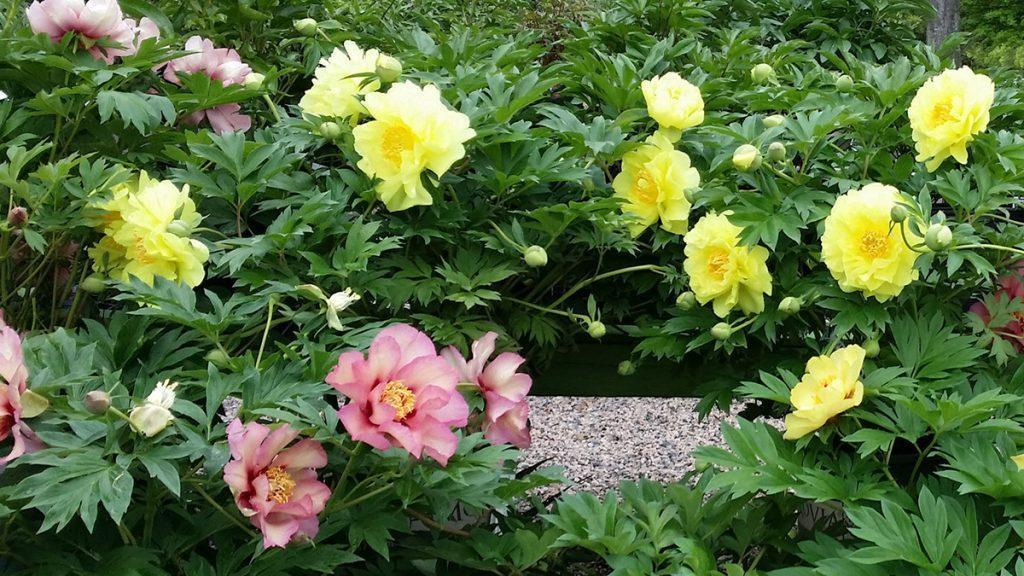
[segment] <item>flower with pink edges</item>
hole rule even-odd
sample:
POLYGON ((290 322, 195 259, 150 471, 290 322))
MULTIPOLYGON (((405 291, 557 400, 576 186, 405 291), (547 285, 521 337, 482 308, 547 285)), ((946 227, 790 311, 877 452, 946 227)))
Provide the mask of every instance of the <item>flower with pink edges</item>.
MULTIPOLYGON (((1000 288, 996 292, 994 296, 995 300, 999 301, 1005 298, 1009 301, 1015 300, 1024 301, 1024 263, 1020 263, 1009 273, 999 279, 1000 288)), ((1018 352, 1024 352, 1024 313, 1019 312, 1014 314, 1014 319, 1003 326, 993 327, 999 331, 1005 333, 1004 338, 1011 341, 1018 352)), ((979 316, 987 326, 991 320, 991 315, 983 301, 979 301, 970 306, 969 311, 979 316)))
POLYGON ((457 388, 459 375, 436 351, 435 345, 427 335, 408 325, 399 324, 381 330, 372 342, 367 356, 355 351, 343 353, 326 379, 329 384, 347 397, 350 401, 338 410, 339 419, 354 440, 361 441, 382 451, 397 445, 419 459, 424 453, 445 466, 458 447, 458 438, 451 428, 466 426, 468 419, 468 405, 457 388))
MULTIPOLYGON (((192 36, 185 42, 185 50, 191 53, 168 62, 164 69, 163 76, 167 81, 177 85, 182 85, 178 73, 191 74, 203 74, 225 86, 245 83, 245 79, 252 70, 247 64, 243 63, 236 50, 224 48, 216 48, 210 40, 197 36, 192 36)), ((236 131, 246 131, 251 128, 252 122, 250 117, 239 113, 241 106, 236 103, 218 105, 213 108, 197 111, 183 118, 184 122, 196 126, 205 119, 216 133, 236 131)))
POLYGON ((117 0, 35 0, 27 10, 28 22, 34 33, 48 35, 53 42, 59 42, 69 33, 79 34, 94 57, 111 64, 115 58, 135 54, 144 38, 159 38, 159 31, 154 22, 146 17, 138 21, 124 18, 117 0), (117 46, 99 46, 101 41, 117 46))
POLYGON ((21 396, 26 392, 28 372, 24 362, 20 336, 3 321, 2 313, 0 313, 0 443, 9 437, 13 438, 13 449, 5 456, 0 458, 0 468, 21 455, 39 450, 44 447, 41 441, 23 420, 21 396))
POLYGON ((440 353, 459 373, 460 381, 476 384, 482 392, 485 400, 484 437, 496 444, 511 444, 524 449, 530 447, 531 439, 528 423, 529 408, 526 398, 532 385, 532 379, 528 374, 516 372, 525 361, 521 355, 508 352, 501 353, 488 364, 488 360, 495 351, 496 333, 490 331, 472 344, 472 358, 467 361, 455 347, 449 347, 440 353))
POLYGON ((315 538, 319 528, 318 514, 323 511, 330 496, 330 488, 318 480, 316 470, 327 465, 327 455, 319 442, 311 439, 303 439, 286 448, 300 433, 286 424, 273 430, 256 422, 243 425, 237 417, 227 428, 228 442, 232 458, 224 467, 223 477, 233 493, 237 507, 263 534, 264 547, 283 547, 296 538, 315 538))

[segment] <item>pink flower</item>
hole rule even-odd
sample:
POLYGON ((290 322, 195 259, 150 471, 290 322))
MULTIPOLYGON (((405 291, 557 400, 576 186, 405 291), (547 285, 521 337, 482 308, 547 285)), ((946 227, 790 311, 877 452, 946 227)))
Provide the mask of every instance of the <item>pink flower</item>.
POLYGON ((26 11, 32 32, 48 35, 53 42, 60 42, 68 33, 76 33, 81 36, 93 56, 110 64, 116 57, 134 54, 143 39, 151 37, 159 37, 159 30, 151 20, 144 18, 138 23, 131 19, 125 19, 117 0, 35 0, 26 11), (118 45, 118 47, 104 47, 97 45, 100 40, 118 45))
MULTIPOLYGON (((168 62, 164 70, 164 78, 171 83, 182 85, 178 73, 193 74, 201 73, 224 85, 243 84, 247 75, 251 72, 251 68, 241 61, 239 54, 234 49, 216 48, 212 41, 194 35, 185 42, 185 50, 192 53, 168 62)), ((195 112, 185 117, 183 121, 192 125, 197 125, 206 119, 215 132, 246 131, 251 127, 251 117, 239 113, 241 108, 238 103, 220 105, 213 108, 195 112)))
POLYGON ((340 420, 353 439, 367 443, 381 451, 398 445, 418 459, 425 453, 444 466, 457 449, 459 439, 450 428, 465 426, 468 420, 468 406, 457 389, 458 377, 455 371, 444 359, 437 355, 435 346, 427 335, 408 325, 400 324, 385 328, 373 339, 366 359, 361 352, 348 352, 341 355, 336 366, 326 378, 327 383, 349 398, 349 402, 338 410, 340 420))
POLYGON ((272 431, 264 425, 254 422, 244 425, 237 417, 227 427, 228 441, 232 458, 224 468, 223 477, 234 495, 237 507, 263 533, 265 549, 274 546, 283 547, 297 537, 315 537, 319 529, 318 514, 323 511, 330 494, 330 489, 317 479, 317 470, 327 465, 327 456, 320 443, 311 439, 304 439, 286 448, 300 433, 285 424, 272 431))
POLYGON ((28 374, 24 361, 20 336, 11 328, 4 323, 2 313, 0 313, 0 441, 6 440, 7 436, 12 436, 14 443, 12 450, 7 456, 0 458, 0 468, 21 455, 43 449, 43 444, 23 420, 21 397, 26 390, 28 374))
MULTIPOLYGON (((996 293, 994 297, 997 302, 1003 299, 1024 301, 1024 262, 1016 266, 1011 272, 999 279, 1000 288, 996 293)), ((1008 333, 1004 337, 1012 342, 1018 352, 1024 352, 1024 313, 1019 312, 1014 314, 1014 319, 1003 326, 993 327, 1000 332, 1008 333)), ((970 306, 969 311, 979 316, 987 326, 991 322, 991 316, 983 301, 979 301, 970 306)))
POLYGON ((529 407, 526 398, 532 385, 531 376, 516 371, 526 361, 520 355, 508 352, 500 354, 491 362, 487 363, 495 349, 496 333, 489 332, 472 344, 472 359, 467 361, 455 347, 449 347, 440 353, 450 364, 458 370, 461 381, 476 384, 482 391, 485 401, 485 413, 484 436, 495 444, 511 444, 524 449, 530 446, 531 440, 528 422, 529 407))

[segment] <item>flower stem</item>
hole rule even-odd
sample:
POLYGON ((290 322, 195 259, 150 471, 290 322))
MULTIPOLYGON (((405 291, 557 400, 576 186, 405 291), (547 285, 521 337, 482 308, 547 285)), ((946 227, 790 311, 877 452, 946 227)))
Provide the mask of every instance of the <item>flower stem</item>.
POLYGON ((406 513, 418 520, 426 526, 444 533, 467 538, 472 535, 468 532, 462 530, 448 527, 434 520, 428 516, 412 508, 405 509, 406 513))
POLYGON ((257 369, 261 364, 262 356, 263 356, 272 321, 275 303, 275 298, 271 297, 268 301, 268 306, 267 319, 265 324, 260 346, 258 352, 256 363, 257 369))
POLYGON ((956 246, 949 249, 952 250, 987 249, 1000 250, 1020 255, 1024 255, 1024 250, 1003 246, 991 244, 980 243, 976 244, 971 244, 956 246))
POLYGON ((194 482, 193 485, 196 491, 216 510, 248 534, 251 538, 256 539, 258 534, 234 515, 230 513, 210 496, 199 484, 194 482))
POLYGON ((538 305, 519 299, 508 297, 504 297, 503 300, 509 302, 525 306, 542 312, 564 316, 576 321, 587 320, 586 316, 576 314, 564 311, 538 305))
POLYGON ((551 308, 555 308, 574 294, 589 285, 604 279, 627 273, 651 270, 660 274, 665 274, 664 267, 652 264, 641 265, 623 268, 596 275, 589 279, 581 281, 566 292, 551 305, 551 308))

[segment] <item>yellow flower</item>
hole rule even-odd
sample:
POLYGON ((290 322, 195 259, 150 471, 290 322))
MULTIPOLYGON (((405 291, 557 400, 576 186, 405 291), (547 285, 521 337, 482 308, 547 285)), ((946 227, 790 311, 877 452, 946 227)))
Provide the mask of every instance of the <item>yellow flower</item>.
POLYGON ((345 41, 343 51, 336 47, 330 57, 321 59, 314 78, 312 87, 306 92, 300 101, 299 106, 305 112, 324 118, 340 118, 357 117, 365 111, 359 97, 380 89, 380 80, 368 77, 376 73, 378 60, 381 55, 379 51, 374 49, 364 51, 353 41, 345 41))
POLYGON ((105 236, 90 252, 96 270, 105 272, 126 282, 134 276, 151 285, 156 275, 194 287, 202 282, 205 273, 203 266, 209 256, 208 249, 200 242, 185 236, 200 223, 201 218, 188 194, 188 186, 178 189, 172 182, 151 180, 143 171, 136 183, 120 185, 113 190, 113 198, 95 205, 106 212, 101 225, 105 236))
POLYGON ((1019 470, 1024 470, 1024 453, 1011 457, 1011 460, 1017 465, 1019 470))
POLYGON ((642 82, 641 87, 647 106, 649 115, 664 129, 669 129, 673 134, 677 134, 683 130, 701 124, 704 119, 704 103, 699 89, 675 72, 670 72, 662 76, 658 76, 642 82))
POLYGON ((858 345, 851 345, 833 352, 831 355, 814 357, 807 362, 805 374, 801 380, 791 391, 790 401, 794 409, 785 419, 786 429, 784 435, 784 439, 797 439, 815 431, 825 424, 831 418, 862 403, 864 389, 860 376, 866 351, 858 345))
POLYGON ((970 68, 965 66, 957 70, 948 70, 930 79, 919 89, 910 105, 908 113, 917 152, 916 161, 925 161, 929 172, 934 171, 950 155, 959 163, 964 164, 968 161, 967 144, 973 140, 974 135, 984 131, 989 121, 989 111, 994 101, 994 84, 988 76, 974 73, 970 68))
POLYGON ((374 120, 353 129, 355 150, 361 158, 356 165, 367 175, 381 180, 376 189, 378 196, 390 211, 400 211, 419 205, 431 205, 433 199, 422 183, 421 174, 427 168, 440 178, 458 160, 466 155, 463 143, 475 136, 467 116, 447 108, 437 88, 432 85, 421 87, 407 81, 395 84, 385 93, 373 93, 366 96, 364 104, 374 120))
POLYGON ((732 224, 725 214, 710 213, 701 218, 683 238, 686 243, 684 268, 689 277, 690 287, 698 301, 703 304, 713 300, 713 308, 716 315, 723 318, 737 306, 746 313, 758 313, 764 310, 764 295, 772 294, 772 279, 767 267, 768 250, 761 246, 749 247, 739 245, 742 229, 732 224))
POLYGON ((685 153, 675 150, 672 144, 664 135, 657 134, 639 148, 623 155, 622 170, 613 181, 615 196, 624 200, 623 211, 636 217, 636 223, 630 226, 631 233, 635 236, 660 219, 662 228, 674 234, 684 234, 687 229, 690 204, 686 197, 686 191, 696 189, 700 182, 699 172, 690 165, 690 159, 685 153))
MULTIPOLYGON (((918 278, 918 272, 914 267, 917 254, 906 245, 898 228, 892 225, 890 214, 900 196, 895 187, 872 182, 860 189, 850 191, 837 199, 824 223, 824 232, 822 236, 822 259, 844 292, 859 291, 882 302, 899 294, 905 286, 918 278)), ((901 223, 909 242, 918 244, 922 239, 913 233, 905 223, 901 223)))

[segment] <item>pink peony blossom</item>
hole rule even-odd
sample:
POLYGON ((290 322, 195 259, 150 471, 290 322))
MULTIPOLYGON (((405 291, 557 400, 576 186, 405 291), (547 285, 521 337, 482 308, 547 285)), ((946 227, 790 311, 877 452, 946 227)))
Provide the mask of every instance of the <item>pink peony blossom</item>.
MULTIPOLYGON (((173 60, 167 63, 163 75, 167 81, 181 86, 178 73, 193 74, 201 73, 224 85, 243 84, 251 69, 248 65, 242 62, 238 53, 234 49, 216 48, 210 40, 193 35, 185 42, 185 50, 192 53, 173 60)), ((239 113, 241 107, 238 103, 220 105, 213 108, 195 112, 183 118, 184 122, 196 126, 205 119, 215 132, 247 131, 252 125, 251 117, 239 113)))
POLYGON ((124 18, 117 0, 35 0, 26 11, 32 32, 48 35, 53 42, 60 42, 68 33, 76 33, 81 36, 92 55, 109 63, 118 57, 134 54, 143 40, 152 37, 159 37, 159 31, 154 22, 145 17, 139 22, 124 18), (99 46, 100 41, 117 46, 99 46))
POLYGON ((2 313, 0 313, 0 442, 12 435, 14 443, 12 450, 8 455, 0 458, 0 468, 21 455, 43 449, 43 444, 23 420, 21 397, 26 391, 28 374, 24 361, 20 336, 11 328, 4 323, 2 313))
POLYGON ((482 391, 485 401, 485 413, 484 436, 495 444, 511 444, 524 449, 530 446, 531 440, 528 422, 529 409, 526 397, 532 385, 532 380, 529 375, 516 372, 526 360, 517 354, 507 352, 500 354, 491 362, 487 363, 495 349, 496 333, 489 332, 472 344, 472 359, 467 361, 455 347, 449 347, 440 353, 450 364, 458 370, 461 381, 476 384, 482 391))
POLYGON ((457 388, 458 378, 455 370, 437 354, 434 344, 427 335, 408 325, 400 324, 383 329, 373 340, 367 358, 360 352, 343 353, 325 381, 350 399, 338 412, 340 420, 353 439, 367 443, 381 451, 399 445, 417 459, 424 453, 444 466, 457 449, 458 439, 450 427, 466 426, 468 418, 468 406, 457 388))
MULTIPOLYGON (((1000 288, 994 296, 997 302, 1003 299, 1024 301, 1024 263, 1017 265, 1013 271, 999 279, 1000 288)), ((1003 326, 993 328, 1008 335, 1003 336, 1012 342, 1018 352, 1024 352, 1024 314, 1018 312, 1010 322, 1003 326)), ((979 301, 970 306, 969 311, 979 316, 987 326, 991 322, 991 316, 983 301, 979 301)))
POLYGON ((330 488, 318 480, 316 470, 327 465, 327 456, 320 443, 311 439, 304 439, 286 448, 300 433, 285 424, 272 431, 264 425, 254 422, 244 425, 237 417, 227 427, 228 441, 232 458, 224 468, 223 477, 234 495, 237 507, 263 533, 265 549, 274 546, 283 547, 296 538, 315 537, 319 529, 318 514, 323 511, 330 494, 330 488))

